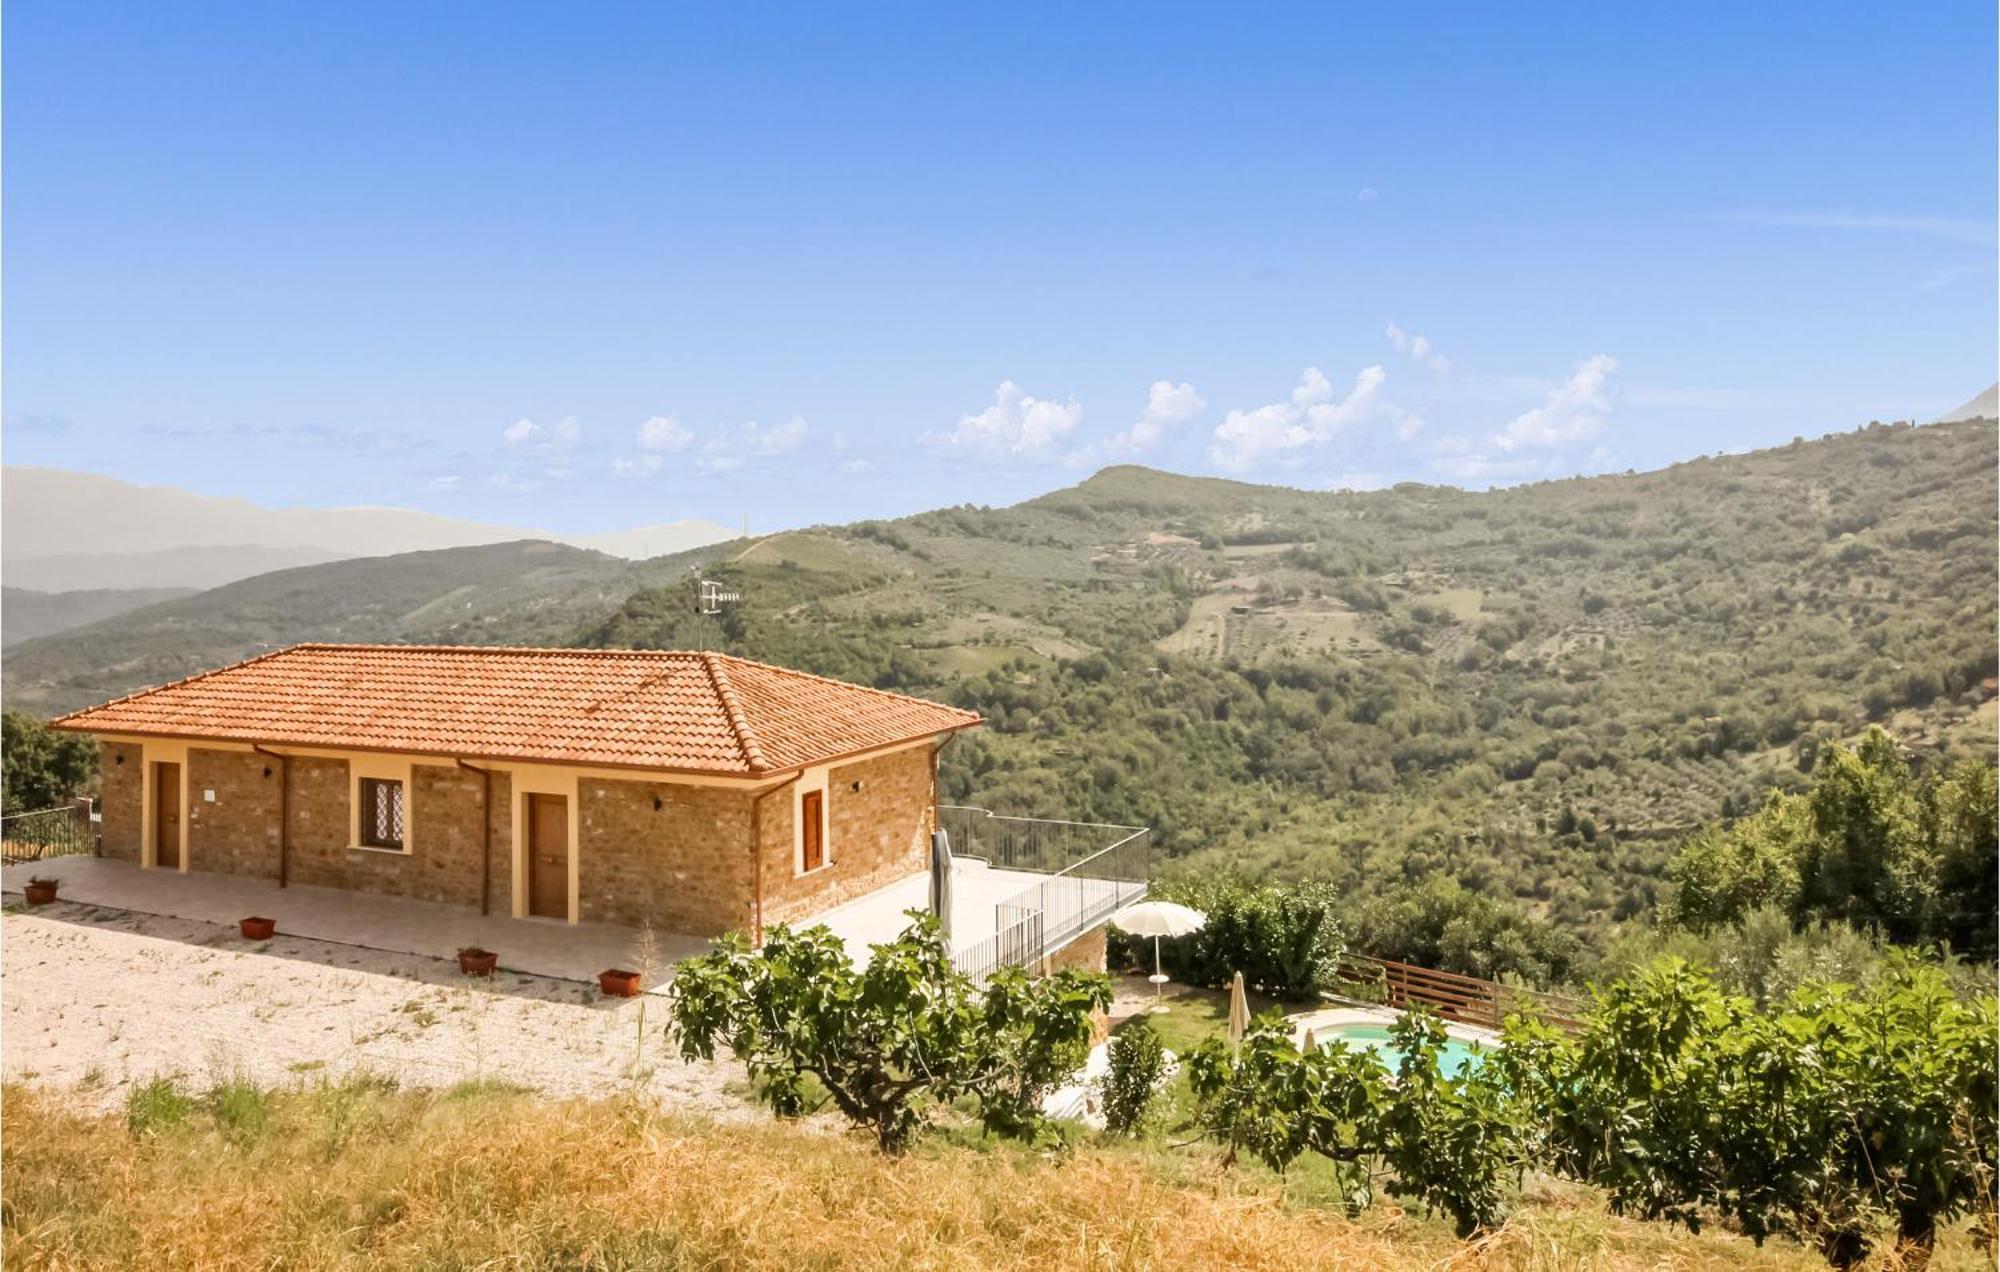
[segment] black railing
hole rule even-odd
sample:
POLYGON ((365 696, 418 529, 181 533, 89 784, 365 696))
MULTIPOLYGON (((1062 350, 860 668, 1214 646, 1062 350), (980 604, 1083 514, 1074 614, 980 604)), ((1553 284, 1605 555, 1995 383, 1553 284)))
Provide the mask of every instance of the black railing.
POLYGON ((68 855, 90 854, 96 851, 96 830, 91 817, 91 803, 86 799, 71 805, 0 816, 0 863, 15 865, 68 855))

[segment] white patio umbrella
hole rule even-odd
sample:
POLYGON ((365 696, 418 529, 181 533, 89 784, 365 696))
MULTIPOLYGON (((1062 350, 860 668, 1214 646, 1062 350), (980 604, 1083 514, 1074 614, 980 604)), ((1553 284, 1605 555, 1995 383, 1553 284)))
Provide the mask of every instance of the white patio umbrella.
POLYGON ((1113 916, 1111 924, 1130 935, 1154 938, 1156 971, 1148 980, 1155 986, 1156 998, 1153 1013, 1164 1013, 1168 1010, 1162 1001, 1162 987, 1169 980, 1161 970, 1159 940, 1164 937, 1178 937, 1192 934, 1205 926, 1207 916, 1188 907, 1166 901, 1144 901, 1129 907, 1113 916))
POLYGON ((947 831, 940 829, 933 834, 930 866, 929 897, 931 911, 938 919, 941 933, 948 947, 951 939, 952 883, 952 856, 947 831))
POLYGON ((1228 1035, 1232 1048, 1239 1048, 1247 1030, 1249 1015, 1246 990, 1242 973, 1238 971, 1232 975, 1228 1025, 1228 1035))

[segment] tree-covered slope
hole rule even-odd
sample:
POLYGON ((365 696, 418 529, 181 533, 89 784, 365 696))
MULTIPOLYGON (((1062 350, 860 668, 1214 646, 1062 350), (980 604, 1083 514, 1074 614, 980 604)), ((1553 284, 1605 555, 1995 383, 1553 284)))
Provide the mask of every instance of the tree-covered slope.
POLYGON ((1654 473, 1597 476, 1482 493, 1413 485, 1375 493, 1310 493, 1120 467, 1011 509, 962 508, 765 538, 712 568, 745 594, 720 620, 697 617, 683 585, 639 593, 581 639, 603 645, 705 644, 967 704, 987 714, 991 728, 954 744, 946 766, 949 796, 1030 812, 1152 823, 1167 854, 1229 860, 1261 872, 1326 874, 1356 890, 1442 871, 1494 892, 1518 894, 1580 924, 1652 902, 1668 836, 1750 804, 1771 784, 1796 781, 1820 742, 1883 721, 1921 751, 1962 748, 1990 736, 1995 614, 1994 425, 1880 426, 1753 454, 1702 459, 1654 473))
POLYGON ((649 566, 540 540, 354 559, 277 571, 131 611, 8 649, 4 688, 8 706, 47 713, 74 708, 304 640, 461 643, 563 643, 585 619, 611 611, 636 588, 662 577, 649 566))
POLYGON ((972 507, 768 536, 636 564, 546 543, 516 543, 351 561, 272 573, 9 649, 7 703, 42 712, 76 706, 303 639, 711 647, 974 706, 990 723, 946 752, 947 795, 1015 811, 1147 823, 1165 857, 1228 862, 1263 875, 1320 875, 1358 893, 1441 872, 1580 926, 1650 907, 1671 840, 1695 824, 1751 808, 1771 785, 1798 782, 1820 743, 1882 722, 1921 755, 1991 743, 1995 652, 1995 427, 1978 423, 1880 427, 1647 473, 1597 476, 1480 493, 1411 485, 1374 493, 1308 492, 1119 467, 1013 508, 972 507), (743 592, 719 617, 695 613, 693 566, 743 592))

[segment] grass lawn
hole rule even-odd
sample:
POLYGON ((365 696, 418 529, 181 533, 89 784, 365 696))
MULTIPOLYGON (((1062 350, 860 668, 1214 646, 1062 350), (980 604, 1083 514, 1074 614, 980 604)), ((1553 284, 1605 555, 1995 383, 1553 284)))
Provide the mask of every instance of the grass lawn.
MULTIPOLYGON (((1169 1010, 1163 1014, 1140 1013, 1119 1023, 1118 1028, 1128 1027, 1134 1020, 1147 1020, 1159 1035, 1167 1049, 1183 1055, 1210 1037, 1227 1037, 1230 994, 1224 991, 1170 984, 1164 987, 1163 1000, 1169 1010)), ((1251 1017, 1275 1009, 1289 1013, 1307 1010, 1311 1004, 1288 1004, 1251 991, 1247 996, 1251 1017)), ((1132 978, 1143 986, 1143 979, 1132 978)))

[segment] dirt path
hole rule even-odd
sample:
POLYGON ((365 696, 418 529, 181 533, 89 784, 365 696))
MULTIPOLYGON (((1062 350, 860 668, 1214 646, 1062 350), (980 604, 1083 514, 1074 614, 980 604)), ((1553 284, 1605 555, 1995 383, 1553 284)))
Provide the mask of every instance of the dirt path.
POLYGON ((743 1075, 734 1063, 684 1064, 671 1051, 660 997, 612 1001, 575 982, 503 973, 486 982, 469 980, 444 961, 287 936, 253 945, 220 925, 63 903, 29 914, 10 906, 0 925, 1 1072, 7 1081, 67 1085, 88 1105, 116 1108, 132 1084, 175 1073, 196 1084, 239 1073, 271 1086, 359 1070, 385 1073, 410 1086, 445 1086, 473 1078, 505 1080, 561 1096, 643 1091, 678 1109, 728 1114, 747 1110, 724 1086, 743 1075))

